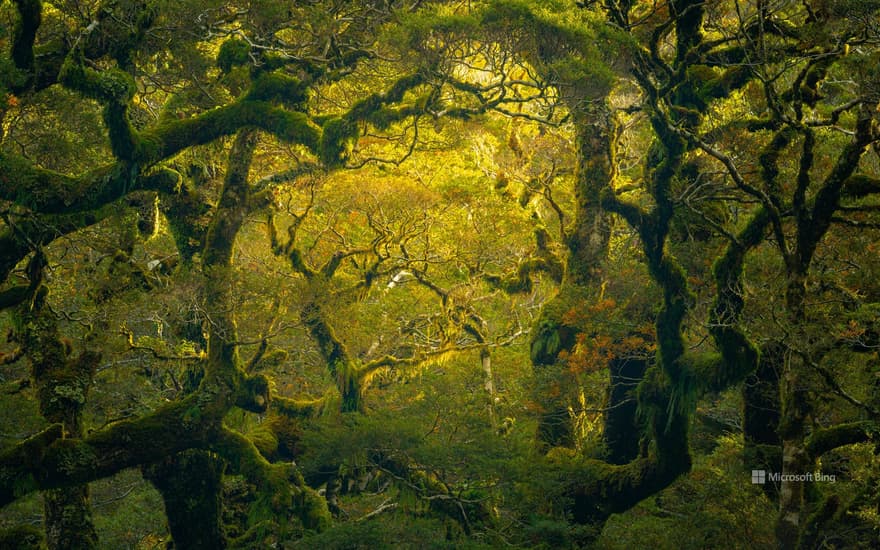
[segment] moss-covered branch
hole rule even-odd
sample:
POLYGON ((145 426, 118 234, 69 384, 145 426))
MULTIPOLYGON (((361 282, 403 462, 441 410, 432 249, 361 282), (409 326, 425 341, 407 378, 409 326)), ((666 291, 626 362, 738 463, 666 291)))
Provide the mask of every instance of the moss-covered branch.
POLYGON ((74 49, 69 54, 59 73, 59 81, 68 88, 75 91, 88 98, 94 99, 104 104, 103 116, 114 155, 122 161, 130 161, 134 159, 137 138, 128 118, 128 107, 136 91, 135 81, 130 75, 117 68, 110 68, 99 72, 86 66, 80 49, 74 49))
POLYGON ((217 108, 188 119, 161 122, 155 127, 140 134, 140 150, 137 157, 142 163, 151 164, 171 156, 189 147, 208 143, 221 137, 233 134, 241 128, 249 126, 258 128, 286 142, 302 144, 316 152, 321 133, 320 129, 310 122, 309 118, 303 113, 290 111, 277 107, 266 101, 256 101, 244 99, 227 106, 217 108))
POLYGON ((326 166, 337 166, 346 160, 347 150, 357 138, 359 134, 358 122, 366 122, 384 130, 393 123, 419 112, 407 110, 399 111, 385 108, 388 104, 401 101, 407 92, 425 82, 425 77, 420 72, 400 78, 386 91, 373 94, 357 102, 343 116, 330 118, 323 123, 322 135, 318 147, 318 156, 326 166))
MULTIPOLYGON (((9 227, 0 232, 0 281, 5 281, 14 267, 32 252, 34 246, 44 246, 59 238, 118 214, 123 205, 117 200, 94 208, 81 211, 64 212, 63 206, 59 206, 62 212, 51 214, 31 214, 20 216, 10 214, 7 218, 9 227)), ((158 170, 153 174, 142 176, 137 180, 136 187, 153 187, 166 190, 176 181, 177 173, 165 170, 158 170)))
POLYGON ((406 488, 416 493, 418 497, 427 500, 431 510, 448 517, 459 523, 467 535, 471 534, 472 528, 475 523, 485 523, 490 521, 493 515, 486 502, 468 501, 456 497, 450 487, 434 474, 416 464, 399 456, 393 454, 381 452, 373 452, 370 458, 371 462, 400 481, 406 488))
POLYGON ((798 270, 802 273, 806 273, 816 248, 830 226, 832 218, 838 209, 844 186, 859 166, 860 159, 869 144, 876 139, 873 118, 864 107, 859 113, 854 137, 843 149, 837 159, 834 166, 823 182, 821 187, 812 200, 810 215, 804 217, 798 228, 797 256, 798 270))
POLYGON ((613 514, 626 511, 645 499, 665 488, 681 475, 690 469, 690 460, 681 462, 663 461, 652 458, 639 458, 625 465, 612 465, 602 461, 586 460, 575 463, 577 467, 571 482, 575 499, 574 519, 581 523, 601 523, 613 514))
POLYGON ((0 506, 4 506, 33 491, 73 486, 109 476, 124 469, 154 462, 188 448, 204 448, 213 435, 214 427, 219 420, 206 416, 202 407, 205 396, 195 394, 137 419, 120 421, 82 439, 61 439, 61 424, 54 426, 0 454, 0 506))
POLYGON ((720 391, 740 381, 757 368, 759 357, 758 349, 748 338, 739 326, 739 321, 744 305, 742 280, 744 263, 747 253, 762 242, 771 220, 767 209, 761 208, 755 213, 746 226, 737 236, 735 241, 729 243, 724 253, 715 263, 713 268, 716 288, 716 298, 709 320, 709 330, 721 355, 722 361, 705 369, 698 368, 696 373, 699 383, 713 391, 720 391))
POLYGON ((880 178, 871 177, 863 174, 849 176, 844 182, 842 190, 842 196, 850 198, 860 198, 880 193, 880 178))
POLYGON ((38 167, 26 159, 7 152, 0 153, 0 198, 26 207, 35 212, 48 214, 90 210, 101 207, 136 189, 165 190, 173 189, 179 178, 172 172, 163 170, 141 176, 142 167, 151 166, 189 147, 207 143, 221 137, 233 134, 243 127, 256 127, 274 135, 283 141, 299 143, 316 150, 321 131, 311 123, 305 114, 281 109, 268 102, 243 99, 230 105, 212 110, 188 119, 161 122, 156 127, 134 136, 133 152, 124 154, 127 160, 104 166, 78 176, 70 176, 38 167))
POLYGON ((291 515, 297 517, 305 528, 320 530, 329 525, 330 517, 325 500, 307 486, 294 465, 281 463, 272 465, 261 455, 255 445, 243 435, 224 428, 210 447, 226 460, 230 471, 242 475, 257 487, 258 495, 250 514, 252 523, 277 520, 280 525, 285 525, 291 515))
POLYGON ((305 418, 314 416, 320 413, 326 405, 326 400, 324 397, 313 399, 293 399, 274 395, 270 403, 270 410, 279 414, 294 418, 305 418))
POLYGON ((806 452, 814 459, 820 458, 823 454, 843 446, 869 441, 879 433, 877 423, 872 421, 857 421, 824 428, 816 428, 806 440, 806 452))

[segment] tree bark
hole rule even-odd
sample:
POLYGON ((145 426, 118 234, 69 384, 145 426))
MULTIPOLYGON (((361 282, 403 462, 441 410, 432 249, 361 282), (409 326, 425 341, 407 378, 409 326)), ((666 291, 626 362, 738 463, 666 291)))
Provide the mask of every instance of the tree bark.
MULTIPOLYGON (((72 357, 71 344, 61 339, 55 314, 49 311, 46 303, 48 290, 40 284, 45 263, 42 251, 37 251, 27 267, 31 280, 31 299, 21 304, 17 312, 22 330, 16 337, 21 341, 23 349, 31 364, 31 373, 37 392, 41 414, 48 422, 60 424, 66 437, 79 438, 83 435, 81 416, 100 355, 86 351, 72 357)), ((69 488, 48 490, 43 493, 47 547, 51 550, 75 550, 93 548, 97 543, 97 535, 92 521, 88 485, 84 483, 69 488)))
POLYGON ((642 431, 637 421, 637 412, 638 406, 635 391, 639 383, 643 378, 648 366, 648 359, 633 357, 613 358, 609 363, 609 387, 607 393, 607 402, 604 417, 603 437, 606 447, 608 463, 620 465, 628 463, 638 457, 642 431))
POLYGON ((162 495, 169 529, 176 548, 183 550, 221 550, 228 547, 222 523, 222 478, 226 463, 214 454, 204 450, 187 450, 143 469, 144 477, 150 481, 162 495))
MULTIPOLYGON (((780 343, 771 342, 763 347, 756 371, 746 379, 742 389, 744 407, 743 414, 744 460, 747 468, 775 472, 782 472, 782 442, 778 432, 780 417, 780 383, 779 376, 784 364, 784 348, 780 343)), ((773 483, 766 483, 763 488, 766 494, 773 499, 778 498, 778 486, 773 483)))
POLYGON ((558 359, 559 353, 571 351, 577 340, 580 327, 572 326, 564 320, 568 312, 587 308, 601 281, 603 262, 607 256, 611 227, 611 216, 606 213, 601 201, 602 191, 610 187, 613 175, 614 121, 610 111, 603 101, 598 101, 587 112, 577 111, 576 126, 577 167, 575 188, 576 212, 573 226, 567 234, 565 242, 568 251, 562 283, 558 295, 544 307, 537 322, 530 345, 532 364, 539 381, 535 397, 542 410, 539 420, 536 440, 538 448, 545 451, 556 446, 571 447, 574 443, 573 425, 569 409, 573 400, 564 380, 565 366, 558 359))

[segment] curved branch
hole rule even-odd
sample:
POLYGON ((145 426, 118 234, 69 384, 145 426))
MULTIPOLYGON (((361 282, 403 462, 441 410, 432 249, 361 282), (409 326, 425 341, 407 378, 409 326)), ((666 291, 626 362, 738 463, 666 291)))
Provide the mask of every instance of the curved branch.
POLYGON ((875 422, 863 421, 858 421, 825 428, 817 428, 810 436, 806 442, 806 452, 814 459, 820 458, 823 454, 843 446, 869 441, 878 434, 878 428, 875 422))
POLYGON ((202 395, 196 393, 138 419, 120 421, 83 439, 61 439, 61 425, 56 425, 0 454, 0 506, 4 506, 32 491, 69 487, 110 476, 126 468, 152 463, 177 452, 191 448, 205 448, 219 420, 201 416, 207 412, 200 407, 202 395))

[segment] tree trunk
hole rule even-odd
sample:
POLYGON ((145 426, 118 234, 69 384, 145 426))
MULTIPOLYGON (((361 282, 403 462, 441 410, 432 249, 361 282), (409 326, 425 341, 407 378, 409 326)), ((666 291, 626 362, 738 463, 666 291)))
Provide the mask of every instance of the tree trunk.
MULTIPOLYGON (((779 434, 782 440, 782 479, 780 487, 779 506, 779 516, 776 528, 777 542, 782 549, 796 548, 803 521, 802 515, 804 510, 806 482, 801 476, 814 470, 815 462, 808 453, 805 445, 807 420, 810 410, 806 388, 808 384, 804 378, 803 365, 793 357, 789 357, 784 362, 785 366, 781 382, 781 416, 779 426, 779 434)), ((805 319, 806 274, 790 273, 786 293, 786 303, 789 318, 795 326, 801 326, 805 319)))
POLYGON ((494 431, 498 429, 498 424, 495 403, 496 394, 495 389, 494 379, 491 362, 491 354, 488 348, 485 347, 480 350, 480 356, 481 364, 484 375, 484 387, 486 391, 488 401, 487 410, 491 427, 494 431))
POLYGON ((173 456, 164 461, 148 467, 144 469, 144 475, 156 488, 161 494, 164 502, 169 529, 176 548, 183 550, 209 550, 226 548, 227 544, 222 525, 222 476, 225 469, 225 462, 212 453, 200 450, 188 450, 173 456))
MULTIPOLYGON (((782 443, 778 431, 780 416, 779 374, 783 368, 784 350, 781 344, 773 342, 764 346, 755 372, 746 379, 742 390, 744 405, 743 433, 744 437, 744 460, 747 468, 751 470, 763 470, 767 472, 782 472, 782 443)), ((774 483, 765 483, 763 489, 768 496, 774 499, 778 497, 778 485, 774 483)))
MULTIPOLYGON (((18 336, 31 363, 31 373, 37 391, 41 413, 48 422, 60 424, 67 438, 82 438, 81 416, 100 355, 86 351, 72 358, 71 344, 59 336, 56 316, 46 309, 46 299, 48 292, 45 287, 35 287, 33 301, 27 301, 18 308, 24 330, 18 336)), ((51 550, 93 549, 97 543, 97 534, 93 525, 87 483, 64 489, 44 491, 44 515, 47 547, 51 550)), ((44 261, 41 251, 36 253, 28 268, 34 284, 39 282, 44 261)))
POLYGON ((89 489, 87 484, 65 489, 49 490, 44 492, 44 513, 47 547, 51 550, 82 550, 96 547, 98 538, 93 524, 89 499, 89 489))
POLYGON ((579 109, 576 120, 577 136, 577 170, 575 187, 576 213, 573 226, 567 233, 565 243, 569 251, 562 286, 557 297, 545 306, 538 320, 531 343, 531 357, 538 381, 536 400, 541 407, 537 437, 537 446, 544 450, 557 446, 570 446, 574 445, 572 420, 569 413, 571 399, 564 376, 565 367, 558 360, 558 352, 571 350, 576 342, 579 328, 565 323, 565 315, 573 309, 586 307, 590 300, 591 289, 597 288, 601 279, 601 267, 607 255, 611 229, 611 218, 601 205, 601 192, 610 186, 613 174, 614 122, 605 102, 595 102, 586 113, 579 109))
POLYGON ((638 457, 641 431, 636 418, 638 405, 635 394, 635 389, 644 376, 647 366, 647 360, 643 358, 624 358, 613 358, 609 363, 609 384, 604 422, 603 438, 607 449, 607 461, 612 464, 625 464, 638 457))

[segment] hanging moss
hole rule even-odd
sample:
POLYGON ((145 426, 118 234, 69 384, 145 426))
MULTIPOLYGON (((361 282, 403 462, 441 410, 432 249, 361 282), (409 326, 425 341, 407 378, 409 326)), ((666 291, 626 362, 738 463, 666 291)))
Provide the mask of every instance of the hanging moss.
POLYGON ((357 124, 348 119, 340 118, 331 118, 323 124, 323 130, 318 147, 318 155, 322 162, 328 167, 337 166, 345 161, 359 134, 357 124))

